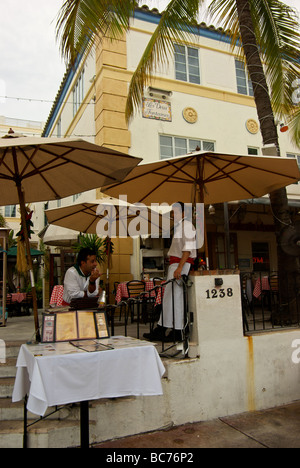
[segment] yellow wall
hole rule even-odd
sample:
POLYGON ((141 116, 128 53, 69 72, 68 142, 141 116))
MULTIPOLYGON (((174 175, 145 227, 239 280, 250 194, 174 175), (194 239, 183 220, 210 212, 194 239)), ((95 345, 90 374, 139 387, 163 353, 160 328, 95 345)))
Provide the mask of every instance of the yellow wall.
POLYGON ((127 153, 131 145, 131 139, 125 119, 125 110, 127 94, 127 79, 120 75, 117 79, 110 76, 109 70, 113 69, 121 71, 126 71, 127 65, 126 40, 125 34, 122 40, 112 41, 104 37, 100 47, 97 47, 96 58, 96 99, 95 110, 96 132, 96 143, 108 147, 127 153))
MULTIPOLYGON (((115 149, 124 153, 128 153, 131 145, 131 139, 125 118, 125 109, 127 96, 128 82, 128 78, 126 72, 127 65, 126 36, 122 40, 116 41, 111 41, 108 39, 103 39, 100 47, 97 47, 96 58, 96 96, 95 111, 96 133, 95 143, 101 145, 115 149)), ((111 257, 109 273, 109 283, 110 293, 109 302, 113 304, 114 298, 111 293, 114 289, 114 283, 128 281, 134 278, 131 273, 131 256, 133 252, 133 242, 131 238, 125 239, 117 239, 112 239, 114 246, 114 252, 111 257)), ((97 194, 100 198, 99 190, 97 194)))
POLYGON ((133 275, 131 273, 131 256, 133 253, 133 241, 131 238, 121 239, 117 238, 112 240, 114 249, 114 252, 111 257, 109 273, 109 281, 110 295, 109 302, 114 304, 114 296, 111 295, 114 289, 114 282, 122 282, 129 281, 133 279, 133 275))

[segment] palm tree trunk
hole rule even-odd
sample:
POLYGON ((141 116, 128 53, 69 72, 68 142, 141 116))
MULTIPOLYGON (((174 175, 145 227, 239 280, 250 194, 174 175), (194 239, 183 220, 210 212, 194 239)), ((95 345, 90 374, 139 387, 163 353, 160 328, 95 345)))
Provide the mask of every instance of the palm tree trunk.
MULTIPOLYGON (((247 66, 253 86, 254 96, 264 145, 274 144, 276 148, 278 157, 280 155, 279 140, 272 107, 267 83, 257 43, 249 4, 249 0, 236 0, 243 49, 245 54, 247 66)), ((280 314, 283 320, 295 321, 297 317, 297 300, 298 302, 298 311, 300 304, 294 286, 296 277, 296 284, 300 290, 300 277, 299 258, 286 255, 281 248, 281 237, 284 229, 292 223, 290 216, 286 188, 275 191, 269 194, 276 232, 278 260, 279 286, 279 292, 282 304, 286 304, 285 310, 281 310, 280 314)))

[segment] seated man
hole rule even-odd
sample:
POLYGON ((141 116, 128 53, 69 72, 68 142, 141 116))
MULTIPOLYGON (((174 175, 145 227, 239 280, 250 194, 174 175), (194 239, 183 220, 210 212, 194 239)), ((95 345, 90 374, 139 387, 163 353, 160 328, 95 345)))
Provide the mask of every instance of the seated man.
MULTIPOLYGON (((196 231, 192 223, 184 215, 185 206, 181 201, 173 205, 174 221, 174 235, 168 255, 170 258, 170 264, 168 272, 167 281, 174 279, 178 280, 184 275, 188 275, 192 264, 197 255, 196 231)), ((152 333, 148 333, 144 334, 144 338, 152 340, 159 339, 163 339, 166 341, 173 341, 174 337, 173 329, 166 338, 165 333, 168 328, 173 328, 175 331, 175 341, 181 341, 182 337, 182 331, 184 327, 184 293, 183 286, 176 282, 173 288, 171 282, 166 286, 163 299, 163 311, 159 320, 157 328, 154 329, 152 333), (174 295, 174 308, 173 305, 173 293, 174 295), (173 311, 174 315, 174 324, 173 321, 173 311)))
POLYGON ((77 257, 77 261, 75 265, 67 270, 64 280, 64 293, 63 297, 64 305, 69 305, 72 299, 87 297, 94 297, 99 295, 99 284, 101 275, 97 268, 96 254, 92 249, 84 248, 79 253, 77 257))

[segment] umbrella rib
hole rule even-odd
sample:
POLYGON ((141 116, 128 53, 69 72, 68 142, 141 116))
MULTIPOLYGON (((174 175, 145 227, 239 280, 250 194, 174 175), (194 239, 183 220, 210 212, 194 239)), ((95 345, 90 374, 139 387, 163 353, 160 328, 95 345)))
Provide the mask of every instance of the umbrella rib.
MULTIPOLYGON (((39 170, 34 164, 32 160, 31 163, 32 167, 33 166, 35 170, 32 172, 40 175, 40 176, 46 184, 50 189, 55 196, 55 198, 61 198, 60 196, 52 186, 43 175, 39 170)), ((29 174, 28 174, 25 176, 21 177, 21 180, 25 180, 24 179, 29 177, 29 174)))
POLYGON ((25 171, 31 162, 32 166, 33 165, 32 161, 31 161, 34 157, 36 153, 40 147, 38 146, 36 146, 33 153, 29 158, 26 153, 23 149, 24 148, 20 147, 19 148, 20 151, 27 160, 27 162, 24 167, 20 174, 20 177, 23 178, 23 175, 25 171))
MULTIPOLYGON (((269 174, 277 175, 286 177, 289 179, 293 180, 295 179, 291 176, 285 175, 280 172, 278 172, 257 167, 253 165, 247 165, 244 163, 239 161, 240 157, 238 157, 233 161, 228 163, 224 168, 220 168, 211 161, 209 161, 210 164, 217 169, 217 172, 205 181, 206 182, 211 182, 214 175, 221 171, 225 175, 223 176, 228 177, 235 183, 245 190, 253 197, 256 196, 250 190, 241 184, 233 177, 231 177, 231 175, 237 172, 239 172, 250 167, 251 168, 258 171, 265 172, 269 174), (224 172, 224 169, 228 168, 231 164, 237 164, 241 166, 240 168, 232 170, 232 171, 233 172, 229 173, 224 172)), ((213 180, 219 180, 223 177, 217 177, 213 180)), ((223 161, 227 161, 226 159, 222 159, 223 161)))
MULTIPOLYGON (((65 156, 68 156, 74 151, 78 149, 74 148, 70 148, 62 155, 56 155, 52 152, 43 148, 42 149, 44 152, 52 156, 54 158, 47 162, 42 165, 37 170, 37 168, 24 176, 23 178, 27 178, 37 173, 41 173, 49 170, 56 169, 61 166, 67 164, 73 164, 80 167, 84 169, 90 169, 89 167, 83 164, 68 158, 65 156), (57 164, 53 165, 49 168, 49 165, 53 164, 58 160, 57 164)), ((94 168, 93 172, 101 176, 109 178, 113 181, 117 182, 117 179, 111 175, 108 176, 107 174, 94 168)), ((32 162, 30 163, 35 167, 32 162)), ((93 151, 96 153, 98 151, 93 151)))
MULTIPOLYGON (((175 170, 175 171, 167 177, 161 182, 160 186, 166 184, 164 183, 170 182, 169 178, 174 177, 174 174, 179 170, 177 166, 172 162, 170 161, 165 162, 167 163, 165 167, 163 168, 171 166, 176 169, 175 170)), ((155 191, 157 187, 154 188, 144 196, 143 197, 140 201, 144 200, 146 198, 150 195, 155 191)), ((189 162, 189 158, 188 161, 186 161, 184 165, 185 165, 189 162)), ((157 175, 163 175, 158 173, 157 173, 157 175)), ((153 172, 156 174, 156 171, 153 172)))
POLYGON ((5 148, 3 155, 0 160, 0 166, 2 165, 11 173, 11 177, 7 175, 1 174, 0 176, 1 178, 13 180, 14 178, 14 173, 6 163, 4 160, 5 156, 7 155, 8 149, 9 148, 5 148))
MULTIPOLYGON (((220 157, 218 159, 228 163, 223 169, 224 170, 225 169, 232 164, 237 164, 241 166, 239 169, 235 169, 230 173, 232 174, 241 170, 249 168, 270 174, 279 175, 279 176, 283 176, 289 179, 294 180, 295 177, 289 175, 283 174, 281 173, 283 172, 277 172, 272 170, 266 169, 249 164, 248 165, 238 160, 241 159, 241 156, 239 156, 233 161, 228 162, 228 160, 220 157)), ((217 168, 219 167, 211 162, 213 161, 209 161, 210 164, 214 165, 214 166, 218 171, 222 170, 221 168, 217 168)), ((212 176, 213 178, 213 175, 208 179, 206 180, 209 180, 212 176)), ((226 172, 225 175, 227 175, 226 172)))
MULTIPOLYGON (((74 215, 76 212, 76 214, 78 213, 85 212, 85 210, 90 207, 88 207, 84 205, 83 208, 79 209, 74 212, 70 213, 66 215, 62 215, 59 217, 58 217, 51 221, 51 223, 55 223, 62 220, 74 215)), ((75 208, 76 210, 76 205, 75 208)))
MULTIPOLYGON (((113 152, 111 152, 110 148, 104 147, 100 147, 105 151, 105 155, 116 158, 114 157, 120 158, 121 155, 124 158, 134 160, 139 158, 136 158, 136 157, 122 153, 115 152, 112 150, 113 152)), ((67 148, 68 150, 66 154, 70 152, 80 150, 80 148, 79 147, 75 147, 69 146, 65 143, 66 144, 62 144, 55 142, 57 143, 52 143, 50 144, 54 147, 65 149, 67 148)), ((87 149, 88 153, 92 153, 99 154, 99 150, 97 149, 89 148, 87 149)), ((45 147, 41 148, 42 150, 51 154, 56 157, 55 153, 50 151, 49 148, 49 144, 47 148, 47 150, 45 147)), ((82 148, 82 151, 86 151, 86 149, 82 148)))
MULTIPOLYGON (((253 197, 256 195, 247 188, 245 187, 231 176, 232 173, 235 172, 239 172, 248 167, 244 164, 240 163, 238 163, 244 167, 242 167, 238 169, 236 169, 230 173, 228 173, 224 172, 224 169, 225 169, 231 165, 238 162, 239 157, 233 161, 229 163, 225 166, 225 168, 220 168, 215 164, 211 161, 209 161, 210 164, 217 169, 217 172, 222 172, 225 177, 230 179, 244 190, 253 197)), ((210 180, 208 178, 206 182, 210 180)))

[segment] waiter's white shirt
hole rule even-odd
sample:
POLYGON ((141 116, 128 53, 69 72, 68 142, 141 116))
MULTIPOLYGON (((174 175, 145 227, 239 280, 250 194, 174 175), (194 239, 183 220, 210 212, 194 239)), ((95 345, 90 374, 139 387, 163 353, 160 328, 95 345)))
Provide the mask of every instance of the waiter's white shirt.
POLYGON ((196 231, 192 223, 183 217, 175 227, 173 240, 168 254, 169 257, 173 256, 181 259, 183 252, 190 252, 190 258, 196 258, 197 256, 196 231))
POLYGON ((89 285, 89 277, 81 276, 78 272, 75 267, 72 267, 67 270, 64 281, 64 290, 63 299, 66 303, 70 303, 72 299, 83 298, 86 291, 88 297, 93 297, 99 295, 99 286, 100 278, 97 279, 95 283, 95 291, 91 294, 88 289, 89 285))

